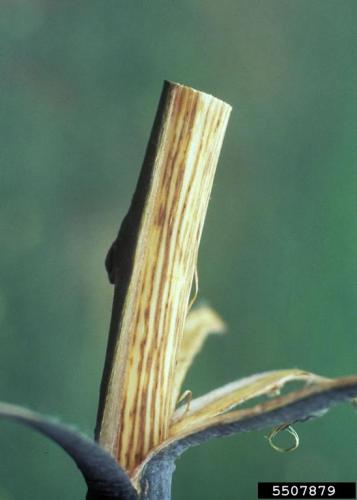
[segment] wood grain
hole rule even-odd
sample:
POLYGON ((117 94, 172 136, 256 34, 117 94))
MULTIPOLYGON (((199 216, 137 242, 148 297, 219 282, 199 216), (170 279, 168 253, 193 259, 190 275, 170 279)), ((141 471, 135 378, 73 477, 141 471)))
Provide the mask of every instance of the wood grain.
POLYGON ((130 258, 124 259, 125 270, 119 273, 115 291, 111 329, 106 363, 101 392, 101 401, 97 427, 97 436, 101 445, 110 452, 129 473, 140 463, 149 451, 168 437, 169 422, 174 410, 173 385, 177 354, 184 326, 198 249, 216 167, 231 108, 225 103, 209 95, 175 83, 166 82, 140 177, 126 223, 133 226, 127 245, 130 258))

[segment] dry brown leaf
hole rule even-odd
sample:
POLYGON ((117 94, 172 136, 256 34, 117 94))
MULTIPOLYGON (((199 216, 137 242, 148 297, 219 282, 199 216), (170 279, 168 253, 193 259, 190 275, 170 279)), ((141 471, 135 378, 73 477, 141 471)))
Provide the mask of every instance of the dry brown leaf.
POLYGON ((286 395, 267 400, 252 407, 233 411, 199 421, 178 430, 159 446, 151 451, 140 465, 133 473, 131 477, 134 484, 139 488, 139 479, 144 468, 149 467, 152 462, 163 460, 174 460, 189 448, 216 437, 226 436, 241 432, 255 431, 278 425, 303 421, 321 416, 333 405, 346 400, 353 402, 357 395, 357 376, 344 377, 336 380, 326 379, 315 375, 314 384, 300 390, 291 392, 286 395))
POLYGON ((312 385, 297 391, 294 391, 286 395, 265 401, 250 408, 243 409, 234 411, 219 415, 204 422, 200 422, 194 425, 191 429, 186 428, 188 432, 196 432, 204 430, 206 428, 238 422, 241 420, 267 413, 290 405, 297 401, 330 391, 334 389, 342 389, 345 387, 355 387, 357 383, 357 376, 346 377, 334 380, 316 376, 316 380, 312 381, 312 385))
POLYGON ((187 316, 180 348, 178 353, 177 364, 175 372, 175 379, 173 389, 173 399, 176 403, 180 395, 182 384, 191 365, 195 357, 201 349, 205 341, 209 334, 215 333, 219 334, 225 332, 226 327, 223 321, 213 309, 205 305, 192 310, 187 316))
POLYGON ((170 436, 179 433, 184 429, 188 429, 216 416, 227 412, 236 406, 246 401, 259 396, 273 394, 278 391, 287 383, 293 381, 305 381, 308 383, 316 383, 329 380, 309 372, 296 369, 281 370, 266 372, 247 377, 223 386, 191 401, 189 411, 184 405, 175 411, 173 416, 170 431, 170 436))

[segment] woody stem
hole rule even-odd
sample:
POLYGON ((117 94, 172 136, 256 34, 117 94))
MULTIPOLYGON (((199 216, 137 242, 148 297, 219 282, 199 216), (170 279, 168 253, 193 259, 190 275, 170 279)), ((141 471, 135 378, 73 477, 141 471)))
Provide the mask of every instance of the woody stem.
POLYGON ((168 437, 170 420, 175 404, 173 392, 176 359, 185 321, 198 249, 217 162, 231 109, 229 105, 209 95, 175 83, 165 82, 156 118, 140 176, 130 208, 110 255, 111 273, 115 286, 112 316, 106 360, 102 382, 96 436, 102 446, 114 456, 130 476, 150 450, 168 437))

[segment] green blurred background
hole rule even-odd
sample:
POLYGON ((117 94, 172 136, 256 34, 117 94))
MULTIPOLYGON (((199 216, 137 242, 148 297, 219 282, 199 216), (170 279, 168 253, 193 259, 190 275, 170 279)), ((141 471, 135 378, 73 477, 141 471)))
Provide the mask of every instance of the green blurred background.
MULTIPOLYGON (((357 2, 353 0, 108 0, 104 1, 0 0, 0 26, 1 193, 0 204, 1 249, 0 290, 0 399, 55 415, 91 434, 94 425, 112 298, 103 265, 104 256, 130 203, 164 79, 177 81, 216 95, 234 106, 219 165, 200 250, 199 267, 201 297, 208 299, 228 323, 229 335, 211 338, 188 376, 187 386, 197 395, 239 377, 274 368, 299 367, 335 377, 356 372, 357 218, 357 144, 357 2)), ((256 481, 356 481, 357 449, 356 444, 357 414, 348 406, 333 409, 325 418, 296 426, 302 444, 294 454, 274 453, 261 432, 210 442, 185 454, 178 463, 173 486, 173 499, 256 499, 256 481)), ((0 422, 0 500, 84 499, 85 486, 75 467, 60 449, 37 434, 4 421, 0 422)))

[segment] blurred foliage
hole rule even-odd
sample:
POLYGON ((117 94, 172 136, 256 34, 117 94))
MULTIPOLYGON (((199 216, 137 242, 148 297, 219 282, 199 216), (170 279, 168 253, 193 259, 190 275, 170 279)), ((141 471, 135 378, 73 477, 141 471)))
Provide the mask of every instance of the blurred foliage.
MULTIPOLYGON (((229 335, 210 339, 186 383, 195 395, 241 376, 274 368, 300 367, 326 375, 341 376, 356 372, 357 224, 356 210, 357 42, 357 3, 353 0, 150 0, 78 0, 0 0, 1 201, 0 206, 1 247, 0 282, 0 399, 59 416, 91 434, 94 425, 113 291, 107 282, 102 261, 131 199, 164 78, 188 84, 228 101, 234 108, 220 161, 202 242, 199 262, 200 292, 227 320, 229 335)), ((355 433, 357 417, 349 407, 335 410, 321 420, 297 426, 302 446, 292 454, 279 454, 270 449, 263 433, 245 434, 211 443, 192 450, 179 461, 174 481, 174 499, 255 498, 257 480, 355 480, 356 448, 350 436, 355 433)), ((3 421, 0 427, 0 500, 83 498, 85 490, 82 479, 63 452, 41 437, 3 421)))

